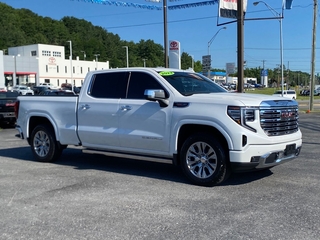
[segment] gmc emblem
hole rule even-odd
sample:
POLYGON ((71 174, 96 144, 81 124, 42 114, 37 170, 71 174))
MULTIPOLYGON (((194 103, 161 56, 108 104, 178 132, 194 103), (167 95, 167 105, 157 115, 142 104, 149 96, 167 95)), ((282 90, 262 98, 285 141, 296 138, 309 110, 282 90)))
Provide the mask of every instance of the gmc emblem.
POLYGON ((291 112, 287 111, 282 111, 281 114, 281 118, 290 118, 294 116, 295 114, 294 113, 290 111, 291 112))

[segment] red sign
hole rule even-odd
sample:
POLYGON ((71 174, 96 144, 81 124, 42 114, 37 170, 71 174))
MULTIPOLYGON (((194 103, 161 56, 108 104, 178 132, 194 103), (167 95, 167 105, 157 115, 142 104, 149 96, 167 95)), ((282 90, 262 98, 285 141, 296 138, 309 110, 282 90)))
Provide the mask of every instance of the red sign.
POLYGON ((170 50, 179 50, 179 43, 175 41, 171 41, 173 42, 170 42, 170 50))
POLYGON ((49 65, 56 65, 56 59, 53 57, 51 57, 47 60, 49 61, 49 65))

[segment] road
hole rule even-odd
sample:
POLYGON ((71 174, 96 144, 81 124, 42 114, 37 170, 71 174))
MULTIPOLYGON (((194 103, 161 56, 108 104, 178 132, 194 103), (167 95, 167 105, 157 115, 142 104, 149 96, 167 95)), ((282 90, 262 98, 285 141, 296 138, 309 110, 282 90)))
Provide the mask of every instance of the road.
MULTIPOLYGON (((300 111, 304 111, 305 112, 306 110, 310 110, 310 101, 309 99, 307 100, 297 100, 299 104, 299 107, 300 111)), ((314 99, 313 102, 313 111, 316 112, 320 112, 320 99, 314 99)))
POLYGON ((267 171, 232 175, 230 179, 222 185, 211 188, 190 185, 178 169, 170 165, 113 158, 84 154, 76 147, 67 148, 57 163, 41 163, 34 161, 29 147, 26 142, 16 137, 17 131, 11 128, 5 128, 0 131, 0 239, 64 239, 149 239, 182 239, 186 240, 213 239, 275 239, 288 240, 297 239, 318 240, 320 235, 320 176, 319 171, 320 139, 320 114, 314 113, 308 114, 300 113, 300 124, 303 135, 303 147, 300 155, 297 159, 267 171))

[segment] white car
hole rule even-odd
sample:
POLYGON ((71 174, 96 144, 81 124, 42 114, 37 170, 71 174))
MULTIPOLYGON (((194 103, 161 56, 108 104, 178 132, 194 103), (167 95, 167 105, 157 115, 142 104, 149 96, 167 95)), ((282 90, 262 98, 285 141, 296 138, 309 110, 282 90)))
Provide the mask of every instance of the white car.
POLYGON ((49 88, 49 89, 53 89, 56 87, 51 83, 42 83, 38 84, 41 86, 45 86, 49 88))
MULTIPOLYGON (((283 97, 284 97, 292 99, 296 99, 296 94, 295 90, 283 90, 283 97)), ((281 90, 277 90, 273 95, 274 96, 278 96, 282 97, 282 92, 281 90)))
POLYGON ((34 95, 34 91, 29 87, 21 85, 17 85, 13 87, 12 90, 13 91, 15 91, 19 93, 19 95, 34 95))
POLYGON ((1 86, 0 87, 0 92, 7 92, 7 87, 1 86))

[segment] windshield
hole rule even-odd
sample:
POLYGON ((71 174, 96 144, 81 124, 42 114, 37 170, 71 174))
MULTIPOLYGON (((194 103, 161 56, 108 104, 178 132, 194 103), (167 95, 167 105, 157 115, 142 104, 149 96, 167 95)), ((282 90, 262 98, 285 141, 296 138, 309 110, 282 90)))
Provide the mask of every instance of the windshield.
POLYGON ((164 78, 178 91, 183 95, 189 95, 203 93, 211 93, 226 92, 228 91, 221 87, 220 86, 204 76, 197 73, 189 72, 182 72, 164 71, 160 71, 159 74, 160 75, 164 78))

